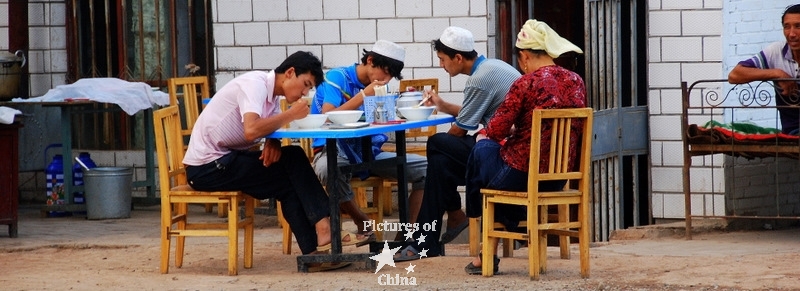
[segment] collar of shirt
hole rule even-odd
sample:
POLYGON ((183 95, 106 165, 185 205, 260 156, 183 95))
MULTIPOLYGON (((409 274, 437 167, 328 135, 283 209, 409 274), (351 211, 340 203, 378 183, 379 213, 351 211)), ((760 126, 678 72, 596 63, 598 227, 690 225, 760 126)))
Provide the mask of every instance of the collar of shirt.
POLYGON ((480 57, 477 57, 471 69, 470 75, 472 75, 477 69, 482 62, 486 60, 486 57, 482 55, 478 56, 480 57))

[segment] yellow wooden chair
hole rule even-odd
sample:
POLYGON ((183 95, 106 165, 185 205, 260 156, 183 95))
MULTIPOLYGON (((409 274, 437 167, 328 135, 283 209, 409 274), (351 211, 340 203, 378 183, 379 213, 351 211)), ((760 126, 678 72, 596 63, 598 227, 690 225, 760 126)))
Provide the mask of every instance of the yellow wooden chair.
POLYGON ((547 250, 547 234, 558 235, 561 239, 562 257, 570 237, 578 237, 580 258, 580 273, 583 278, 589 278, 589 225, 590 217, 589 192, 593 113, 591 108, 577 108, 575 109, 554 109, 534 110, 532 132, 537 133, 541 132, 543 124, 551 124, 552 134, 550 141, 548 170, 544 173, 539 173, 541 138, 540 134, 533 134, 531 138, 529 174, 527 191, 520 192, 486 189, 480 189, 484 197, 482 220, 483 229, 482 240, 482 275, 493 276, 494 243, 499 239, 515 239, 528 241, 529 273, 531 280, 538 280, 540 273, 546 272, 547 250), (518 233, 494 228, 495 204, 507 204, 527 206, 526 233, 518 233), (568 165, 570 136, 571 131, 580 128, 581 132, 576 163, 577 169, 569 169, 568 165), (567 180, 567 184, 561 191, 538 192, 539 181, 552 181, 554 180, 567 180), (558 209, 558 218, 556 222, 549 221, 548 209, 551 205, 558 209), (577 205, 578 211, 577 220, 573 220, 569 214, 570 205, 577 205))
MULTIPOLYGON (((392 194, 391 184, 386 183, 385 179, 372 176, 363 181, 359 178, 355 178, 351 179, 351 186, 355 195, 354 198, 357 204, 366 215, 377 222, 383 222, 383 214, 380 210, 379 206, 384 204, 383 197, 389 197, 391 204, 391 192, 392 194), (368 206, 366 192, 370 187, 373 191, 373 207, 368 206)), ((282 249, 284 254, 291 254, 292 236, 291 229, 287 222, 282 215, 280 202, 277 202, 278 221, 283 231, 282 249)), ((293 143, 298 144, 304 151, 311 162, 314 157, 313 147, 312 146, 313 140, 309 138, 302 138, 293 143)), ((285 111, 289 105, 285 99, 281 99, 281 110, 285 111)), ((287 137, 282 140, 282 145, 292 145, 293 141, 287 137)), ((383 232, 375 231, 377 240, 381 240, 383 236, 383 232)), ((306 99, 310 105, 311 100, 306 99)), ((344 213, 342 216, 347 217, 344 213)))
POLYGON ((171 106, 154 111, 154 131, 155 135, 161 198, 161 260, 160 269, 162 274, 168 273, 171 238, 176 237, 175 266, 181 268, 183 260, 185 237, 190 236, 217 236, 228 237, 228 275, 238 275, 238 229, 244 229, 244 268, 251 268, 253 261, 253 227, 255 199, 239 191, 195 191, 188 184, 185 168, 182 162, 184 155, 184 145, 180 131, 180 119, 178 106, 171 106), (188 204, 218 203, 228 206, 228 213, 227 222, 205 221, 189 221, 188 204), (239 202, 244 199, 244 217, 240 219, 239 202))
MULTIPOLYGON (((168 79, 168 90, 170 101, 170 106, 177 105, 180 109, 182 119, 181 126, 181 133, 184 137, 185 145, 185 149, 188 145, 188 141, 195 123, 202 109, 202 100, 205 98, 210 98, 209 82, 207 76, 193 76, 191 77, 176 77, 168 79)), ((218 216, 223 218, 226 214, 224 205, 218 205, 218 216)), ((205 211, 209 213, 213 211, 213 205, 208 203, 205 207, 205 211)))

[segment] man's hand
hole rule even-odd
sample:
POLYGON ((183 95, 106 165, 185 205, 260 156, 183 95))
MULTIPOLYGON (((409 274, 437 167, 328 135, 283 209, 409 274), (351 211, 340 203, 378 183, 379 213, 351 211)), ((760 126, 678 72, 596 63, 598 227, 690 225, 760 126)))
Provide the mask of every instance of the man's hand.
POLYGON ((281 156, 281 145, 279 140, 275 139, 267 139, 264 144, 264 148, 261 155, 259 159, 262 160, 264 166, 268 167, 279 160, 281 156))
POLYGON ((309 106, 307 101, 301 98, 293 103, 291 105, 285 112, 291 117, 291 120, 295 120, 304 118, 309 114, 310 110, 309 106))
POLYGON ((786 96, 791 96, 796 94, 798 89, 798 84, 794 81, 779 81, 777 85, 782 89, 781 91, 781 95, 786 96))

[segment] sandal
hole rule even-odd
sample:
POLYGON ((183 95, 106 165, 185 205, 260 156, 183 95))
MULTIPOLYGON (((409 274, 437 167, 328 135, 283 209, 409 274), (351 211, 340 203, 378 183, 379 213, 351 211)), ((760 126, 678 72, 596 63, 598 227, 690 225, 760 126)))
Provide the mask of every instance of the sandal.
MULTIPOLYGON (((465 268, 466 273, 470 275, 481 275, 482 273, 482 266, 478 266, 476 267, 471 261, 465 268)), ((494 263, 493 266, 493 274, 497 274, 499 270, 499 263, 500 259, 499 259, 496 254, 493 258, 494 263)), ((479 258, 483 257, 479 254, 479 258)))
POLYGON ((456 238, 462 231, 468 227, 469 223, 468 219, 454 228, 450 229, 447 229, 445 233, 442 235, 441 240, 441 244, 445 244, 450 242, 456 238))
POLYGON ((363 245, 365 242, 371 238, 368 236, 364 237, 360 241, 357 234, 342 230, 341 233, 342 246, 358 245, 359 246, 363 245), (346 242, 345 239, 347 237, 349 238, 346 242))
POLYGON ((418 250, 417 250, 411 245, 409 245, 399 251, 401 252, 394 256, 394 261, 408 261, 420 259, 420 255, 418 250), (409 256, 408 253, 412 253, 409 256))
POLYGON ((326 253, 330 251, 331 249, 331 243, 327 243, 327 244, 319 246, 317 246, 316 251, 322 253, 326 253))
POLYGON ((314 266, 309 266, 308 268, 308 272, 320 272, 334 270, 343 268, 348 266, 351 265, 351 262, 340 262, 336 263, 327 262, 314 266))
POLYGON ((361 235, 365 238, 364 239, 356 243, 356 247, 360 247, 376 241, 376 236, 374 232, 375 231, 369 231, 362 234, 358 234, 356 235, 361 235))

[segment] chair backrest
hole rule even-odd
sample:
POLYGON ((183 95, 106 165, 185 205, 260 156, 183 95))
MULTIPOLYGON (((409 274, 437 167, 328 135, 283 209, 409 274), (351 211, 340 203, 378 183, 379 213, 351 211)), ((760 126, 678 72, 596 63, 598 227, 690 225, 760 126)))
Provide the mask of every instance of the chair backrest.
POLYGON ((155 111, 153 114, 154 122, 154 129, 158 167, 160 186, 162 190, 162 197, 168 196, 168 190, 175 186, 187 184, 187 180, 184 166, 182 162, 184 155, 184 145, 182 136, 180 132, 181 123, 178 106, 170 106, 155 111))
POLYGON ((556 180, 569 180, 568 186, 577 182, 579 190, 588 190, 588 179, 591 153, 593 108, 571 108, 569 109, 538 109, 533 111, 533 122, 531 139, 528 190, 537 190, 539 181, 556 180), (543 144, 541 133, 546 125, 550 125, 551 134, 549 138, 549 162, 545 173, 541 173, 539 168, 542 157, 540 155, 543 144), (570 168, 570 145, 573 141, 577 142, 574 166, 570 168))
POLYGON ((180 132, 184 136, 190 136, 194 125, 200 113, 202 106, 202 99, 211 97, 210 95, 208 79, 206 76, 196 76, 192 77, 182 77, 170 78, 168 81, 168 89, 170 100, 170 106, 177 105, 184 112, 181 114, 183 121, 180 132))
MULTIPOLYGON (((401 80, 399 84, 399 88, 401 93, 406 92, 408 87, 412 87, 419 92, 423 92, 425 86, 429 86, 438 93, 439 92, 438 85, 438 78, 429 78, 427 79, 419 79, 401 80)), ((437 126, 429 126, 422 128, 415 128, 407 130, 406 134, 406 138, 427 137, 431 136, 437 132, 437 126)))

